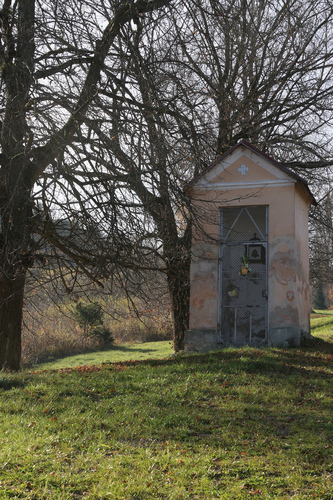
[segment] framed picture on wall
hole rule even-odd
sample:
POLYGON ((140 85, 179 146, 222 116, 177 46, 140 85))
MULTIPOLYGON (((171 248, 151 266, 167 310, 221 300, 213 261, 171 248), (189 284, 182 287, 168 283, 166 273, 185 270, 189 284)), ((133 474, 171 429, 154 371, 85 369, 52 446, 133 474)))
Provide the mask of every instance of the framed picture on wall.
POLYGON ((265 248, 263 245, 259 244, 249 244, 251 245, 247 245, 246 251, 246 255, 249 259, 250 264, 260 263, 265 264, 265 248))

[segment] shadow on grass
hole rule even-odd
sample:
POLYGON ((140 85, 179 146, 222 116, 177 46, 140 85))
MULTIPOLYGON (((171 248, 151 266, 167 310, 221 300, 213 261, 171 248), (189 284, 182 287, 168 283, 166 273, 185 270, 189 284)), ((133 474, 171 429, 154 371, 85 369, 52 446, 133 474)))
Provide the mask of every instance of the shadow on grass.
MULTIPOLYGON (((317 337, 308 340, 306 346, 297 349, 293 348, 286 349, 278 348, 251 348, 247 347, 222 349, 205 353, 188 354, 180 353, 174 356, 160 359, 120 360, 115 362, 109 361, 103 362, 99 365, 73 367, 54 369, 50 367, 50 371, 64 371, 68 372, 84 370, 84 371, 115 370, 127 367, 142 366, 154 367, 170 365, 188 367, 189 370, 192 365, 195 371, 221 371, 226 373, 245 372, 270 376, 278 373, 281 378, 285 375, 297 375, 306 376, 311 372, 323 378, 332 378, 333 344, 317 337)), ((142 346, 135 347, 123 345, 111 347, 110 351, 116 351, 124 353, 128 352, 153 353, 155 349, 142 346)))
POLYGON ((183 372, 186 367, 190 370, 192 365, 195 372, 217 372, 232 373, 243 372, 271 377, 280 376, 283 383, 285 376, 299 376, 307 378, 309 374, 324 379, 332 379, 332 367, 333 356, 329 353, 333 352, 333 345, 320 339, 312 339, 311 348, 293 349, 263 348, 259 349, 246 348, 223 349, 206 353, 200 353, 188 355, 184 354, 179 354, 171 358, 124 361, 103 364, 104 369, 116 369, 140 365, 152 367, 175 365, 180 365, 183 372))
POLYGON ((131 347, 127 347, 126 345, 122 345, 116 346, 109 350, 113 351, 128 352, 136 352, 149 353, 157 350, 157 348, 147 348, 137 347, 133 347, 133 344, 130 344, 131 347))
MULTIPOLYGON (((326 322, 318 322, 318 324, 312 324, 311 328, 311 332, 313 332, 318 329, 320 329, 324 327, 332 327, 333 321, 333 316, 331 316, 329 317, 331 318, 323 320, 326 322)), ((317 316, 317 320, 318 319, 322 317, 317 316)))
MULTIPOLYGON (((329 342, 320 337, 313 337, 305 342, 305 344, 303 348, 305 352, 309 351, 314 352, 320 352, 324 353, 333 354, 333 331, 332 334, 328 337, 330 340, 329 342)), ((312 328, 313 331, 316 328, 312 328)), ((333 319, 332 322, 333 324, 333 319)))
MULTIPOLYGON (((37 363, 22 363, 22 369, 32 369, 37 368, 41 365, 45 365, 64 360, 84 356, 85 358, 90 355, 94 356, 97 352, 112 353, 117 352, 126 353, 130 352, 135 353, 152 353, 158 350, 157 348, 134 347, 132 347, 136 344, 129 344, 129 346, 124 345, 115 345, 107 346, 98 350, 94 349, 86 350, 83 352, 75 354, 69 354, 66 356, 51 356, 43 358, 37 363)), ((87 357, 86 361, 89 361, 87 357)), ((142 344, 139 345, 142 346, 142 344)))
MULTIPOLYGON (((0 389, 2 389, 6 391, 8 391, 14 388, 20 388, 25 386, 26 384, 24 381, 16 379, 9 380, 5 378, 1 378, 0 379, 0 389)), ((1 377, 1 373, 0 376, 1 377)))

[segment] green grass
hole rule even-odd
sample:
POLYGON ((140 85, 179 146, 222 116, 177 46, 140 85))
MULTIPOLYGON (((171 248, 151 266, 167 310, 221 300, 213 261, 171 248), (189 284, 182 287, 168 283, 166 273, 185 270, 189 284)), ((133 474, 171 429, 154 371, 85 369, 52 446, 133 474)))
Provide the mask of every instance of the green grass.
MULTIPOLYGON (((18 374, 0 373, 0 498, 55 499, 251 499, 333 499, 333 392, 332 387, 333 365, 333 340, 329 332, 331 316, 326 316, 326 320, 314 330, 316 338, 304 349, 279 349, 231 348, 213 353, 142 360, 48 370, 26 371, 18 374)), ((325 319, 322 314, 315 322, 325 319)))
POLYGON ((56 361, 45 363, 38 365, 38 369, 52 369, 71 368, 86 365, 100 365, 104 363, 110 363, 134 360, 135 361, 139 360, 164 358, 173 354, 173 343, 170 341, 164 341, 126 344, 113 346, 110 350, 101 351, 69 356, 56 361))
POLYGON ((333 310, 327 310, 323 311, 316 311, 312 314, 311 323, 311 334, 315 337, 319 336, 320 338, 329 340, 329 341, 333 342, 333 310))

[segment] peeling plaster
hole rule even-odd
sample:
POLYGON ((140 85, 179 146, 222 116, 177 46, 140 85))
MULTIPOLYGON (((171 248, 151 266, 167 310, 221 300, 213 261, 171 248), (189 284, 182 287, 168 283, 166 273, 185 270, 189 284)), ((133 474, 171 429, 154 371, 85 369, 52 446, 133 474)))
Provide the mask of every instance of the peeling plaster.
POLYGON ((204 305, 207 300, 216 299, 217 297, 217 293, 216 278, 212 273, 206 276, 198 275, 195 276, 195 280, 192 289, 192 296, 191 303, 195 308, 202 309, 204 305))
POLYGON ((294 253, 292 249, 287 252, 276 252, 272 260, 269 271, 269 275, 270 277, 274 276, 279 283, 285 286, 292 280, 295 281, 296 279, 296 263, 294 257, 294 253))
POLYGON ((299 316, 298 309, 294 307, 290 304, 289 304, 284 307, 280 306, 274 307, 270 315, 270 327, 279 327, 282 325, 286 326, 290 325, 294 325, 299 326, 299 316))

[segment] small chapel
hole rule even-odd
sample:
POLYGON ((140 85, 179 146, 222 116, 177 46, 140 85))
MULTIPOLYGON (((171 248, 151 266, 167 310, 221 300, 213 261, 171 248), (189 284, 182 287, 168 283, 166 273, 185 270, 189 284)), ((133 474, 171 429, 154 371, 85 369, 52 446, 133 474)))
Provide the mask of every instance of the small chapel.
POLYGON ((300 345, 302 340, 310 337, 310 307, 308 220, 308 206, 316 203, 305 180, 246 141, 241 140, 188 184, 187 189, 192 199, 194 214, 194 224, 192 246, 190 297, 190 326, 185 335, 185 352, 204 351, 230 345, 247 345, 291 347, 300 345))

